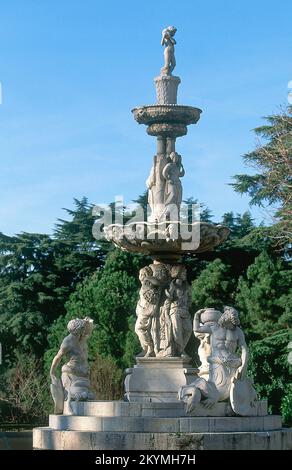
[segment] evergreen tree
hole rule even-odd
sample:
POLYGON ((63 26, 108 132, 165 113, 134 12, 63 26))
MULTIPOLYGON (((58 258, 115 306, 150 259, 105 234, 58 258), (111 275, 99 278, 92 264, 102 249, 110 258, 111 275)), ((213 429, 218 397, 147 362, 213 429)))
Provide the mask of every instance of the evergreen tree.
POLYGON ((77 286, 76 290, 70 297, 66 305, 67 314, 61 317, 51 326, 48 337, 50 348, 46 354, 47 368, 66 333, 66 326, 69 320, 76 317, 83 318, 87 315, 94 319, 95 327, 89 346, 90 359, 94 360, 97 354, 114 359, 119 366, 123 367, 130 364, 124 362, 124 357, 128 358, 131 353, 127 353, 126 348, 132 346, 129 342, 129 322, 133 329, 139 285, 138 272, 144 262, 144 258, 138 255, 134 256, 119 249, 115 249, 108 256, 103 270, 87 278, 77 286))
POLYGON ((221 309, 225 305, 232 304, 234 284, 232 279, 230 276, 230 268, 224 265, 220 259, 215 259, 214 261, 210 262, 197 278, 193 281, 192 286, 193 310, 195 311, 202 308, 211 307, 221 309))
POLYGON ((85 198, 81 201, 75 200, 75 210, 69 211, 72 221, 59 221, 54 237, 48 235, 23 233, 11 238, 0 233, 0 340, 3 346, 3 356, 5 362, 13 362, 16 350, 32 353, 38 357, 42 357, 47 345, 47 330, 49 325, 61 315, 65 314, 65 304, 69 296, 75 289, 77 283, 103 265, 105 254, 104 248, 94 240, 91 231, 93 220, 91 213, 91 207, 85 198))
POLYGON ((292 414, 291 403, 292 397, 291 382, 292 366, 288 361, 288 344, 292 333, 287 330, 279 330, 279 331, 260 340, 249 343, 249 363, 248 370, 253 379, 257 391, 261 399, 268 399, 269 411, 273 414, 280 414, 281 410, 284 412, 284 418, 289 426, 292 414), (290 409, 286 409, 286 404, 290 404, 290 409))
POLYGON ((193 208, 195 205, 196 209, 196 212, 198 212, 197 217, 199 221, 211 223, 212 221, 212 212, 203 203, 199 203, 198 200, 192 197, 189 197, 182 201, 184 202, 182 203, 188 206, 188 222, 190 223, 194 222, 193 217, 193 208))
POLYGON ((246 211, 242 215, 238 214, 235 216, 233 212, 228 212, 223 215, 222 220, 222 224, 228 226, 231 232, 229 239, 233 242, 238 239, 242 238, 249 234, 254 228, 254 223, 252 218, 250 212, 246 211))
POLYGON ((247 270, 246 276, 240 278, 235 299, 241 315, 241 322, 247 334, 252 338, 262 338, 282 328, 287 328, 292 327, 291 298, 292 273, 287 264, 280 259, 275 259, 266 252, 262 252, 255 260, 255 261, 247 270))
POLYGON ((282 248, 291 243, 292 237, 292 196, 291 165, 292 139, 292 106, 289 106, 285 111, 280 114, 273 115, 266 118, 268 124, 255 129, 256 135, 262 139, 258 146, 255 150, 248 153, 243 157, 246 164, 259 171, 253 175, 241 174, 234 177, 235 181, 232 185, 236 191, 242 194, 247 193, 251 198, 251 205, 268 206, 274 208, 275 224, 269 229, 269 235, 273 240, 275 245, 282 248))

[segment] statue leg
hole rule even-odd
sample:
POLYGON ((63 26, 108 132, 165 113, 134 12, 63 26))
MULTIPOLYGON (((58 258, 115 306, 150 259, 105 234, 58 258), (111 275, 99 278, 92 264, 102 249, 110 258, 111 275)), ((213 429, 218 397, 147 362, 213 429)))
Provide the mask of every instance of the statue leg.
POLYGON ((165 61, 164 65, 164 69, 166 73, 169 73, 170 69, 170 64, 171 58, 170 54, 169 47, 166 47, 164 51, 164 57, 165 61))
POLYGON ((154 355, 154 351, 153 342, 150 333, 151 321, 151 317, 143 315, 138 315, 138 317, 135 326, 135 331, 139 339, 143 351, 142 355, 146 356, 150 356, 154 355))
POLYGON ((182 320, 179 314, 172 314, 171 317, 172 331, 172 335, 175 346, 176 352, 175 350, 176 355, 180 356, 182 353, 184 348, 183 333, 182 320))
POLYGON ((176 65, 176 61, 174 51, 174 49, 171 54, 170 62, 171 61, 170 71, 171 73, 174 69, 176 65))

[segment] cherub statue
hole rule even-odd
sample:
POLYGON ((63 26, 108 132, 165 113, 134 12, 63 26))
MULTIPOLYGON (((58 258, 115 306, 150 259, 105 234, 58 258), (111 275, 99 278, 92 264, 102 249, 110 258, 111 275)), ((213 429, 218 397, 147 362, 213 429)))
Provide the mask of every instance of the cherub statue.
POLYGON ((67 326, 69 333, 64 339, 57 354, 53 359, 50 371, 51 383, 51 392, 55 405, 55 414, 63 414, 64 400, 67 400, 70 408, 70 400, 83 401, 96 398, 90 388, 88 357, 87 342, 93 330, 93 320, 87 317, 83 319, 78 318, 70 320, 67 326), (56 375, 56 371, 63 357, 69 357, 68 362, 62 366, 61 380, 56 375))
POLYGON ((165 48, 164 53, 164 58, 165 62, 164 66, 161 70, 161 74, 171 75, 176 65, 176 63, 174 51, 174 47, 176 43, 174 36, 177 30, 174 26, 169 26, 162 31, 162 36, 161 45, 166 47, 165 48))

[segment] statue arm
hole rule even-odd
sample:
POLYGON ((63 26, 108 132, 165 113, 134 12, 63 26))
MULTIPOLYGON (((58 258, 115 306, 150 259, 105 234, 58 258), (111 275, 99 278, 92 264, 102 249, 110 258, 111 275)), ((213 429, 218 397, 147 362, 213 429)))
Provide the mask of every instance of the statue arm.
POLYGON ((238 344, 240 348, 241 346, 241 361, 242 363, 240 367, 238 368, 237 373, 237 378, 243 377, 245 376, 247 371, 248 357, 248 350, 245 339, 244 334, 240 328, 238 328, 238 344))
POLYGON ((51 365, 50 372, 51 379, 54 380, 56 377, 56 371, 60 363, 63 356, 67 353, 68 349, 64 343, 64 340, 58 352, 54 358, 51 365))
POLYGON ((197 311, 194 317, 193 328, 194 332, 199 333, 207 333, 211 334, 212 332, 211 328, 208 326, 201 326, 200 323, 200 316, 204 309, 197 311))
POLYGON ((169 300, 173 301, 175 296, 175 289, 172 283, 171 284, 169 288, 169 290, 165 289, 165 294, 168 298, 169 300))
POLYGON ((169 178, 169 173, 170 165, 168 162, 167 166, 166 164, 162 171, 162 175, 167 181, 169 178))
POLYGON ((183 165, 181 165, 180 173, 179 176, 182 177, 185 175, 185 171, 183 165))

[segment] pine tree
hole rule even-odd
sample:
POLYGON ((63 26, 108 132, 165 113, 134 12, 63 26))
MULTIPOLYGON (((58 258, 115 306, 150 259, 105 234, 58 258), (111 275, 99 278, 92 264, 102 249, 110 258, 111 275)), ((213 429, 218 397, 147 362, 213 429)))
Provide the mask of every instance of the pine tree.
POLYGON ((48 367, 62 340, 66 334, 66 327, 69 320, 77 317, 82 318, 89 316, 94 319, 95 327, 90 343, 89 351, 91 361, 98 355, 114 359, 119 366, 123 367, 130 364, 124 362, 124 357, 129 358, 126 348, 131 346, 127 340, 129 336, 129 323, 133 329, 135 318, 135 312, 139 289, 138 272, 145 262, 144 258, 138 255, 134 256, 119 249, 109 253, 103 270, 90 276, 78 285, 66 304, 67 314, 61 317, 50 327, 48 339, 50 347, 46 355, 46 363, 48 367))
POLYGON ((291 298, 292 273, 287 263, 278 258, 274 258, 266 252, 262 252, 255 260, 255 261, 247 270, 246 276, 240 278, 237 289, 235 301, 241 313, 241 321, 246 332, 251 338, 263 338, 279 329, 292 327, 291 298))
POLYGON ((192 286, 193 310, 195 311, 202 308, 211 307, 221 309, 225 305, 232 304, 234 283, 230 275, 230 268, 224 264, 220 259, 216 259, 207 265, 207 266, 201 273, 196 280, 193 281, 192 286))
POLYGON ((274 242, 274 245, 282 249, 292 242, 292 191, 291 168, 292 138, 292 106, 289 106, 285 111, 280 114, 273 115, 266 118, 268 124, 255 129, 256 135, 262 139, 256 149, 248 153, 243 157, 246 164, 259 171, 253 175, 241 174, 234 177, 235 181, 232 185, 236 191, 242 194, 248 194, 251 198, 250 205, 269 206, 274 209, 274 225, 267 232, 274 242))
POLYGON ((60 316, 65 314, 65 303, 77 284, 104 264, 105 252, 105 247, 95 241, 90 230, 94 222, 91 213, 91 207, 85 198, 81 201, 75 199, 75 210, 67 210, 73 220, 60 221, 53 236, 38 234, 23 233, 10 238, 0 233, 0 340, 3 346, 3 356, 5 362, 13 362, 16 350, 32 353, 38 357, 42 357, 47 345, 47 330, 50 324, 60 316))

